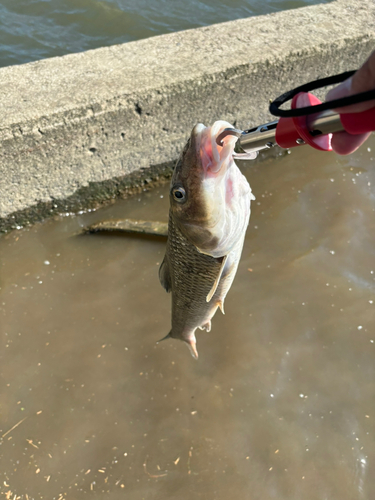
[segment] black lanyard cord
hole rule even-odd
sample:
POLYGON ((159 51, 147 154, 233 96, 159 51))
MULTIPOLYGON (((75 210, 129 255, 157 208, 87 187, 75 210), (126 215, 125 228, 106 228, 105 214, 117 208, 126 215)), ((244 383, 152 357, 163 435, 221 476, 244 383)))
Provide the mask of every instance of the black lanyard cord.
POLYGON ((340 83, 353 75, 357 70, 352 70, 336 75, 316 80, 300 86, 283 94, 274 100, 270 105, 269 110, 272 115, 279 117, 292 117, 308 115, 323 111, 329 109, 333 109, 363 102, 375 99, 375 89, 350 96, 323 103, 318 105, 286 110, 281 110, 280 106, 291 99, 300 92, 307 92, 321 88, 330 85, 340 83))

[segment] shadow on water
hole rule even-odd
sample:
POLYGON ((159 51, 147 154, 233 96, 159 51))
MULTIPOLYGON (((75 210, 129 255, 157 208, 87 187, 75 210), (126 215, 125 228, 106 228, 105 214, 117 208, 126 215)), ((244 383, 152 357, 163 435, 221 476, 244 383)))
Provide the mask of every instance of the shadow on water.
MULTIPOLYGON (((163 235, 153 235, 138 233, 126 233, 126 234, 122 231, 113 230, 113 231, 102 232, 92 233, 97 235, 97 237, 101 237, 111 239, 115 239, 119 238, 122 242, 125 238, 130 241, 135 240, 152 243, 153 242, 166 242, 167 237, 163 235)), ((74 237, 91 237, 92 239, 92 234, 81 234, 74 237)))
POLYGON ((200 359, 195 362, 182 342, 171 340, 156 344, 170 329, 170 297, 158 283, 158 268, 165 251, 165 239, 100 234, 75 236, 83 227, 100 220, 125 218, 166 220, 168 209, 168 185, 95 212, 48 222, 0 237, 0 492, 5 498, 79 500, 92 495, 101 498, 108 492, 111 499, 218 499, 238 498, 290 500, 338 500, 369 499, 375 497, 375 323, 374 195, 375 175, 372 138, 357 154, 344 158, 299 148, 283 158, 243 167, 256 196, 239 271, 226 300, 226 316, 216 313, 211 333, 197 332, 200 359))

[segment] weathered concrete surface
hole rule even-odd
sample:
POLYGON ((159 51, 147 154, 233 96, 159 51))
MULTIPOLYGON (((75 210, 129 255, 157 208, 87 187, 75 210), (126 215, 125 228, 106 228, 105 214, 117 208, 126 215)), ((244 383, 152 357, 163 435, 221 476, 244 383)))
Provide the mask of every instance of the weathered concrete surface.
POLYGON ((375 46, 375 2, 371 0, 337 0, 332 3, 250 18, 72 55, 0 69, 0 228, 22 223, 27 219, 36 219, 44 206, 49 211, 74 208, 115 196, 130 182, 127 176, 132 173, 140 179, 156 176, 160 165, 164 167, 176 159, 193 125, 199 121, 210 125, 215 119, 225 119, 243 128, 270 120, 267 108, 270 99, 295 86, 316 78, 358 67, 375 46))

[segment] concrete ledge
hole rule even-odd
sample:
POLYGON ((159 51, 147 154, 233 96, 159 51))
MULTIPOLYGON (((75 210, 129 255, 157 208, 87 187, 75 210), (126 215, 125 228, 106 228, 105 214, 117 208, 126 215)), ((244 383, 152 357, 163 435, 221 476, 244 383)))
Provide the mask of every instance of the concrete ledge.
POLYGON ((117 195, 134 183, 164 175, 179 153, 193 125, 199 121, 209 124, 218 119, 225 119, 241 128, 257 125, 271 119, 267 110, 269 99, 295 86, 314 79, 358 67, 375 46, 375 4, 373 0, 337 0, 331 3, 240 20, 37 62, 0 69, 0 230, 23 224, 59 210, 75 210, 117 195))

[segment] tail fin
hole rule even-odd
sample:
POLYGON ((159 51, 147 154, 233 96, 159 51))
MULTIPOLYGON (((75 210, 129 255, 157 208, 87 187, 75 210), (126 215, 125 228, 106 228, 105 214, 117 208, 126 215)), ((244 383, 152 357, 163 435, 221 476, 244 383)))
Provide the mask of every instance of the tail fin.
POLYGON ((156 342, 157 344, 169 338, 173 338, 171 336, 171 330, 166 336, 156 342))
MULTIPOLYGON (((189 348, 190 352, 194 359, 198 359, 198 352, 196 346, 196 341, 194 333, 189 339, 184 338, 180 339, 186 342, 189 348)), ((171 338, 175 338, 171 336, 172 330, 167 334, 167 335, 158 341, 157 340, 157 344, 165 340, 171 338)))
POLYGON ((198 352, 196 346, 196 341, 192 339, 188 340, 185 340, 189 348, 190 352, 194 359, 198 359, 198 352))

